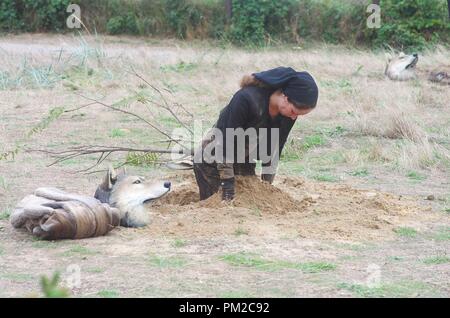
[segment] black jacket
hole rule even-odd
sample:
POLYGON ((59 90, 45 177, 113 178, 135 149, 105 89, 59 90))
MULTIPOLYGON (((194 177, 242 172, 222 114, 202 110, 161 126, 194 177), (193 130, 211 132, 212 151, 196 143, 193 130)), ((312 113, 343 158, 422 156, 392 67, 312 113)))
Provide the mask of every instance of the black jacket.
MULTIPOLYGON (((269 115, 269 99, 274 90, 270 88, 253 86, 248 86, 239 90, 233 97, 230 102, 220 113, 219 118, 214 127, 220 129, 224 137, 226 136, 226 128, 242 128, 245 130, 252 127, 257 129, 260 128, 267 128, 268 134, 264 141, 258 133, 258 145, 249 145, 247 139, 245 143, 246 150, 248 155, 249 149, 259 147, 260 143, 267 142, 267 150, 270 151, 271 147, 270 128, 279 128, 278 155, 281 155, 281 153, 290 131, 296 121, 278 114, 274 119, 269 115)), ((228 163, 217 163, 217 168, 221 179, 226 179, 234 176, 233 163, 228 163)), ((227 152, 225 139, 223 145, 223 153, 226 157, 227 152)), ((235 144, 234 154, 236 159, 237 148, 235 144)), ((268 163, 262 165, 268 165, 268 163)))

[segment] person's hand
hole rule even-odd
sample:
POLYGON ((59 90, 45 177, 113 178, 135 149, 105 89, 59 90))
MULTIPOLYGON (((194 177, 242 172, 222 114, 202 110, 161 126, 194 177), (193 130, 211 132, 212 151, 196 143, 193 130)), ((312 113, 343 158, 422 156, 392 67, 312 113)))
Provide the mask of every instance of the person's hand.
POLYGON ((222 193, 222 200, 229 201, 233 200, 234 199, 235 191, 235 179, 233 178, 228 178, 230 179, 225 179, 221 181, 222 193))
POLYGON ((274 180, 275 174, 261 174, 261 179, 264 181, 270 183, 268 184, 272 184, 273 180, 274 180))

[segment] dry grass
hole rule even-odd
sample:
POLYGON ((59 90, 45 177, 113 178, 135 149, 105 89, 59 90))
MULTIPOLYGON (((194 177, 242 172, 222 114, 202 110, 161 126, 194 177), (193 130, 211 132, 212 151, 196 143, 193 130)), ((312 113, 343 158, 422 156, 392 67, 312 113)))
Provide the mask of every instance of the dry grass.
MULTIPOLYGON (((42 121, 57 107, 74 108, 87 102, 74 91, 112 103, 122 100, 121 107, 149 116, 153 113, 168 130, 175 124, 162 114, 130 97, 143 91, 142 81, 125 71, 133 65, 149 81, 163 90, 171 100, 184 104, 208 128, 237 89, 242 75, 280 65, 289 65, 297 69, 310 71, 321 86, 317 110, 298 121, 290 137, 294 142, 280 172, 292 175, 300 174, 328 182, 347 182, 354 186, 368 180, 368 187, 400 194, 407 192, 418 197, 432 193, 437 199, 450 197, 445 184, 449 182, 450 113, 448 109, 450 90, 423 82, 394 83, 384 78, 384 52, 377 53, 335 46, 318 45, 308 50, 300 50, 287 47, 249 51, 229 47, 221 48, 205 42, 183 42, 142 38, 109 37, 98 39, 88 38, 85 43, 71 36, 43 35, 4 36, 0 41, 0 71, 9 74, 11 86, 0 90, 0 152, 13 149, 17 144, 52 149, 83 144, 106 144, 114 146, 146 147, 159 138, 140 122, 100 107, 88 107, 62 115, 55 121, 42 121), (18 68, 26 58, 33 65, 25 68, 26 80, 18 81, 18 68), (417 176, 425 176, 424 181, 408 179, 405 175, 413 168, 417 176), (49 78, 38 74, 49 74, 53 80, 49 86, 44 85, 49 78), (42 127, 35 134, 29 134, 33 127, 42 127)), ((113 235, 80 242, 61 242, 37 248, 27 235, 13 230, 5 218, 19 200, 39 187, 51 185, 83 194, 93 193, 103 174, 84 175, 70 173, 95 163, 96 157, 88 157, 47 168, 50 159, 41 154, 19 152, 14 160, 0 161, 0 250, 1 257, 0 280, 5 286, 2 296, 21 296, 38 287, 33 275, 45 269, 65 268, 69 262, 81 262, 83 270, 83 287, 75 295, 177 297, 240 295, 279 297, 292 296, 338 296, 334 282, 361 282, 368 264, 384 262, 386 256, 415 260, 436 255, 435 247, 446 249, 438 240, 427 241, 407 240, 354 252, 292 236, 276 222, 269 223, 285 235, 278 241, 252 237, 238 215, 232 239, 217 237, 199 240, 170 236, 167 230, 156 240, 155 233, 121 229, 113 235), (318 262, 337 263, 337 269, 312 276, 289 268, 274 274, 233 267, 217 259, 222 255, 234 255, 243 251, 253 251, 265 259, 281 260, 291 263, 318 262), (84 255, 66 252, 74 249, 74 244, 99 253, 84 255), (161 263, 175 258, 186 259, 186 263, 160 267, 161 263), (357 257, 353 260, 339 261, 343 256, 357 257), (174 238, 185 243, 173 246, 174 238)), ((414 279, 440 286, 444 281, 433 266, 412 262, 407 264, 383 266, 383 280, 414 279)), ((425 54, 418 65, 427 67, 446 62, 450 50, 442 49, 425 54)), ((168 174, 167 170, 134 166, 128 170, 151 178, 168 174)), ((449 289, 443 284, 440 292, 447 297, 449 289)), ((173 175, 174 184, 183 181, 182 177, 173 175)), ((447 226, 448 220, 443 217, 438 224, 447 226)), ((253 217, 261 217, 261 211, 255 209, 253 217)), ((199 220, 214 220, 200 215, 199 220)), ((330 212, 335 204, 330 200, 330 212)))
MULTIPOLYGON (((319 104, 316 110, 304 119, 300 119, 299 127, 303 127, 303 122, 309 127, 293 133, 301 138, 314 131, 314 127, 343 127, 346 133, 342 139, 329 141, 344 146, 353 140, 366 136, 373 137, 365 150, 346 148, 343 154, 347 162, 364 164, 369 162, 390 163, 397 168, 406 169, 413 167, 448 169, 449 133, 447 128, 450 120, 447 110, 450 90, 424 81, 393 82, 383 77, 385 54, 333 46, 319 45, 307 50, 288 47, 263 49, 258 51, 250 51, 231 47, 219 48, 203 42, 185 42, 140 38, 102 37, 98 38, 48 35, 22 35, 2 38, 0 59, 4 90, 0 91, 2 104, 20 107, 35 102, 43 105, 40 113, 29 114, 26 122, 35 124, 48 114, 49 109, 60 106, 71 108, 85 102, 81 97, 74 95, 73 91, 101 98, 110 102, 125 100, 137 92, 142 92, 140 80, 127 72, 132 66, 145 76, 148 81, 165 90, 172 101, 176 101, 188 107, 207 128, 213 123, 219 111, 239 87, 239 81, 243 75, 281 65, 288 65, 300 70, 309 70, 317 80, 320 88, 319 104)), ((440 48, 434 51, 426 52, 420 58, 419 67, 424 69, 445 63, 449 53, 448 49, 440 48)), ((91 134, 101 139, 115 129, 130 128, 126 123, 111 123, 111 117, 107 115, 99 119, 91 134)), ((22 135, 27 128, 25 123, 18 130, 7 131, 2 139, 5 148, 11 147, 22 135)), ((126 106, 148 115, 153 111, 132 100, 126 106)), ((171 124, 163 114, 157 113, 161 123, 169 128, 171 124)), ((59 138, 53 132, 43 132, 41 139, 59 138)), ((85 110, 87 118, 105 110, 85 110)), ((126 138, 115 138, 114 143, 131 142, 126 138)), ((88 140, 88 136, 80 135, 78 142, 88 140)), ((77 130, 75 122, 66 127, 77 130)), ((143 141, 139 138, 132 141, 138 144, 143 141)), ((135 124, 137 129, 146 129, 135 124)))

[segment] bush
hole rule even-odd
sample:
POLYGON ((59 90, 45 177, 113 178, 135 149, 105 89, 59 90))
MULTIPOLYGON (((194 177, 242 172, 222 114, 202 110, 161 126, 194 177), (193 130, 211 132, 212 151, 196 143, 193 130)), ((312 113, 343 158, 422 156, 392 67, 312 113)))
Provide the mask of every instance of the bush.
POLYGON ((243 44, 253 44, 260 45, 265 43, 266 37, 270 34, 282 33, 288 29, 288 13, 293 6, 298 1, 294 0, 280 0, 276 1, 266 0, 233 0, 233 9, 232 26, 229 35, 231 40, 236 43, 243 44))
POLYGON ((0 30, 12 32, 13 31, 62 31, 66 26, 65 24, 67 16, 66 9, 71 2, 70 0, 3 0, 0 4, 0 30))
POLYGON ((19 14, 19 9, 15 0, 3 0, 0 4, 0 31, 18 31, 23 29, 23 22, 19 14))
POLYGON ((297 11, 296 9, 295 21, 297 21, 298 34, 303 38, 321 40, 333 43, 339 43, 360 44, 364 43, 368 44, 373 32, 371 29, 367 29, 366 24, 367 15, 366 10, 369 1, 344 1, 307 0, 299 2, 297 11))
POLYGON ((131 13, 121 16, 116 16, 109 19, 106 26, 107 32, 114 35, 117 34, 138 34, 138 30, 136 21, 136 17, 131 13))
POLYGON ((450 25, 447 14, 447 0, 381 0, 381 29, 370 29, 366 27, 367 7, 371 0, 233 0, 233 16, 230 23, 226 23, 225 0, 36 0, 0 0, 0 31, 16 32, 55 31, 71 31, 64 26, 68 15, 66 11, 68 3, 80 4, 83 23, 92 31, 121 34, 170 36, 186 39, 200 38, 227 39, 234 43, 248 45, 264 45, 276 41, 287 43, 298 43, 307 40, 317 40, 333 43, 356 44, 380 47, 388 45, 398 48, 423 48, 429 43, 444 42, 450 40, 450 25))
POLYGON ((377 33, 377 37, 374 44, 380 46, 388 44, 394 47, 402 47, 416 48, 420 49, 425 47, 428 43, 433 44, 440 40, 444 41, 449 39, 450 25, 447 8, 447 1, 443 0, 382 0, 380 4, 382 9, 382 24, 377 33))

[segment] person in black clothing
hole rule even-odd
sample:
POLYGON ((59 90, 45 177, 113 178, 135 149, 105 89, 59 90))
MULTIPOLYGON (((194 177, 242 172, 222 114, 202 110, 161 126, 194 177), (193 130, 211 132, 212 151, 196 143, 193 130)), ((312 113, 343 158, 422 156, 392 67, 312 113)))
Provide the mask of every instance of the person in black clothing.
POLYGON ((316 106, 318 98, 318 88, 312 76, 307 72, 298 72, 289 67, 280 67, 269 70, 244 76, 241 82, 241 88, 233 97, 230 102, 221 112, 218 120, 214 126, 215 131, 219 132, 220 138, 213 134, 206 137, 195 154, 194 161, 194 171, 200 194, 200 200, 204 200, 217 192, 222 188, 222 200, 233 200, 235 194, 234 175, 255 175, 256 164, 254 159, 260 159, 259 152, 266 144, 265 149, 269 149, 269 159, 262 163, 262 180, 272 183, 274 179, 278 158, 282 151, 288 135, 298 116, 306 115, 316 106), (237 137, 227 138, 227 132, 230 128, 236 132, 240 127, 242 131, 256 130, 256 140, 246 139, 243 146, 235 141, 237 137), (209 156, 205 156, 206 150, 214 143, 214 149, 209 156), (242 163, 237 158, 240 152, 245 159, 242 163), (268 133, 260 133, 264 127, 268 133), (251 155, 257 152, 256 158, 251 155))

